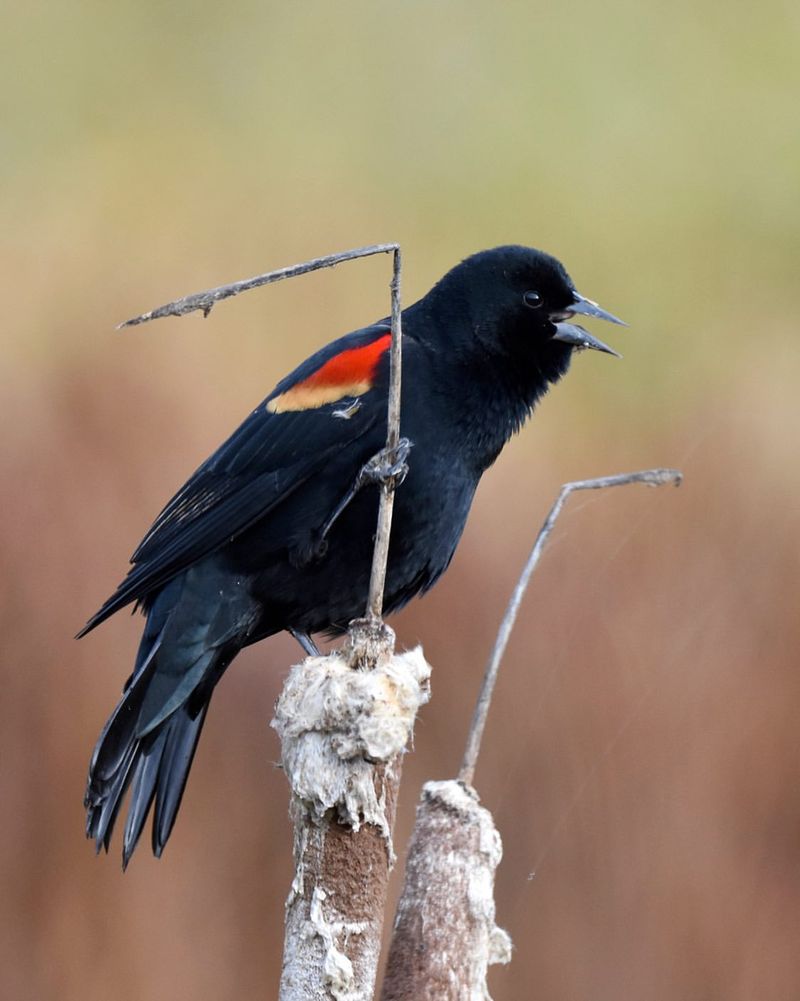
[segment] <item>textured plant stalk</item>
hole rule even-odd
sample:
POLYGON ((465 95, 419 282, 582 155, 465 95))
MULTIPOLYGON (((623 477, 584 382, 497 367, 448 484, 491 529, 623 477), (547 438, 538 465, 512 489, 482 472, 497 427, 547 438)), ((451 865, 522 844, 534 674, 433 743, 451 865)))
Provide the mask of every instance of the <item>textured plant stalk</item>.
POLYGON ((397 913, 381 996, 382 1001, 487 1001, 489 995, 486 981, 489 964, 509 962, 511 955, 511 938, 495 925, 494 876, 502 854, 501 840, 489 812, 479 804, 475 791, 453 780, 424 785, 406 865, 404 884, 397 913))
POLYGON ((287 902, 284 955, 279 1001, 369 1001, 373 995, 379 956, 388 878, 394 859, 392 833, 402 757, 409 740, 418 708, 429 698, 429 669, 419 649, 395 656, 387 652, 371 670, 356 670, 348 656, 309 658, 292 669, 279 699, 273 724, 281 737, 283 765, 291 788, 290 814, 294 825, 294 877, 287 902))

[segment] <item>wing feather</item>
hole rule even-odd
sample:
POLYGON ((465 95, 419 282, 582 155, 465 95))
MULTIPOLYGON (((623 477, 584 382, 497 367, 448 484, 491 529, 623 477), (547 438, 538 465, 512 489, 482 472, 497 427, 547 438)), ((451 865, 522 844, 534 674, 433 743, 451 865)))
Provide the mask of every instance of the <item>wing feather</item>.
MULTIPOLYGON (((279 384, 219 449, 196 471, 162 511, 130 559, 133 565, 124 581, 79 634, 85 634, 124 605, 141 600, 191 564, 230 541, 262 519, 347 448, 366 436, 368 450, 376 444, 369 439, 385 418, 386 387, 388 383, 388 354, 385 350, 376 361, 373 381, 360 399, 361 405, 350 419, 340 419, 332 413, 343 405, 341 401, 299 411, 273 412, 267 406, 272 399, 301 384, 342 352, 358 350, 386 336, 386 325, 382 323, 339 339, 315 354, 279 384)), ((353 476, 367 456, 361 457, 361 449, 353 449, 353 476)))

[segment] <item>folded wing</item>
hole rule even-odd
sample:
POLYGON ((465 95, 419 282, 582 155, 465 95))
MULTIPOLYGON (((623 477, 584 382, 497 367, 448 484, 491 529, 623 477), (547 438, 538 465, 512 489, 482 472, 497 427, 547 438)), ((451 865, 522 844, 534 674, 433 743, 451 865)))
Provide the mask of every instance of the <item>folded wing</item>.
POLYGON ((83 635, 131 601, 139 601, 187 567, 232 540, 293 496, 294 492, 350 448, 355 476, 363 462, 382 445, 388 378, 388 352, 391 336, 387 324, 381 323, 341 338, 319 351, 291 373, 195 473, 165 507, 131 558, 133 566, 124 581, 78 635, 83 635))

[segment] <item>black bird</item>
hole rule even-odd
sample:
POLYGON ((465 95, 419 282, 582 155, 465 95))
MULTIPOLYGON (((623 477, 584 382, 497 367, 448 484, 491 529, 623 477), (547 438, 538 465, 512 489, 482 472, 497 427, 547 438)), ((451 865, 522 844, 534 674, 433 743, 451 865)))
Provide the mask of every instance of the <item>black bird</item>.
MULTIPOLYGON (((147 617, 136 661, 121 700, 101 734, 91 759, 86 796, 87 836, 108 849, 113 826, 128 786, 132 790, 123 840, 123 862, 126 866, 154 803, 152 847, 159 857, 172 829, 213 689, 241 648, 286 629, 313 652, 312 633, 337 634, 365 610, 379 491, 372 485, 358 491, 330 524, 368 461, 384 446, 389 374, 390 323, 387 318, 338 339, 318 351, 282 381, 169 502, 132 556, 129 575, 78 635, 84 635, 122 607, 136 601, 147 617)), ((622 322, 578 293, 561 263, 536 249, 513 245, 476 253, 452 269, 420 300, 403 311, 403 380, 401 432, 413 445, 407 478, 396 496, 385 593, 385 613, 391 613, 432 586, 448 566, 461 535, 478 481, 548 388, 566 373, 574 350, 587 348, 616 353, 570 320, 575 314, 622 322)))

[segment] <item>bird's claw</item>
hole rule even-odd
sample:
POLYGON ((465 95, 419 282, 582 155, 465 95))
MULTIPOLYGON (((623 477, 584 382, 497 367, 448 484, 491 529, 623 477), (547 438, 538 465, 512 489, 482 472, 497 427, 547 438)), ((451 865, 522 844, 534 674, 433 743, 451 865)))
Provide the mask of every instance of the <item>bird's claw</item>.
POLYGON ((371 458, 362 468, 358 477, 360 485, 371 483, 377 483, 383 485, 391 483, 396 487, 403 483, 409 469, 407 461, 412 445, 409 439, 401 438, 395 448, 385 448, 371 458))

